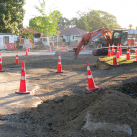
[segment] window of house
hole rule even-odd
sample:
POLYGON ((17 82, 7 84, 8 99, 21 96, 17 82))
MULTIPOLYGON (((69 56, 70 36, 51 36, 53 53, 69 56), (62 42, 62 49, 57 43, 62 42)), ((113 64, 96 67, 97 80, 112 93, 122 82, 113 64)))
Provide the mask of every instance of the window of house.
POLYGON ((4 42, 5 43, 9 43, 9 36, 4 36, 4 40, 3 38, 4 42))
POLYGON ((73 40, 77 40, 78 39, 77 36, 73 36, 73 40))

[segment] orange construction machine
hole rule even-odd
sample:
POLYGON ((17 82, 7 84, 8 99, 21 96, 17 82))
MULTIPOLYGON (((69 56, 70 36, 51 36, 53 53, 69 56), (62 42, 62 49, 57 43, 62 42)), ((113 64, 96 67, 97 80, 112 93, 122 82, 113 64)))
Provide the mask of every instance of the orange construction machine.
POLYGON ((42 38, 42 33, 39 33, 38 31, 30 29, 24 29, 20 28, 19 35, 20 42, 21 44, 21 39, 24 32, 37 34, 40 34, 40 37, 38 41, 42 38))
POLYGON ((86 33, 81 39, 77 46, 75 46, 77 47, 72 50, 75 51, 75 55, 77 56, 85 45, 89 44, 88 43, 93 41, 101 37, 104 37, 105 39, 104 43, 103 41, 102 44, 102 48, 100 49, 95 49, 92 51, 93 55, 97 56, 98 55, 102 55, 107 54, 108 50, 108 48, 107 50, 109 43, 110 45, 115 44, 113 45, 117 46, 117 44, 121 44, 121 45, 125 46, 127 45, 128 31, 124 29, 117 29, 113 30, 113 34, 109 29, 105 28, 101 28, 97 30, 94 30, 96 31, 86 33))

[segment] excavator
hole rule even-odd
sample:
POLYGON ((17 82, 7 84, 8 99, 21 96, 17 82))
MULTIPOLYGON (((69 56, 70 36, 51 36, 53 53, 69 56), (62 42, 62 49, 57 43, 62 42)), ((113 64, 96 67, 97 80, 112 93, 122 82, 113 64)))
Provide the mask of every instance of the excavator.
POLYGON ((83 49, 81 48, 85 46, 90 42, 91 44, 91 42, 96 40, 97 39, 101 37, 104 37, 105 41, 102 42, 102 48, 96 49, 98 48, 96 48, 92 50, 92 54, 95 56, 104 55, 106 55, 108 51, 108 47, 109 43, 111 45, 113 44, 117 46, 117 44, 122 44, 120 45, 125 46, 127 45, 128 31, 124 29, 117 29, 113 30, 113 34, 108 28, 102 28, 95 30, 96 31, 86 33, 81 39, 77 46, 72 50, 75 52, 75 56, 77 56, 80 52, 83 49))
POLYGON ((30 29, 24 29, 20 28, 19 35, 19 39, 21 44, 21 39, 24 32, 37 34, 38 35, 39 33, 39 40, 38 41, 41 39, 42 35, 43 34, 38 32, 38 31, 30 29))
MULTIPOLYGON (((96 40, 101 37, 104 37, 105 41, 102 42, 102 48, 94 48, 92 51, 92 53, 94 56, 107 55, 108 51, 108 49, 109 43, 111 47, 114 43, 114 45, 117 46, 117 44, 121 44, 123 48, 124 47, 127 48, 127 44, 128 36, 128 31, 125 29, 117 29, 113 30, 113 34, 108 28, 101 28, 99 29, 98 29, 92 32, 84 33, 86 34, 82 37, 80 41, 74 49, 73 47, 73 51, 69 51, 68 53, 61 53, 61 58, 66 59, 76 59, 78 55, 83 48, 83 47, 92 42, 96 40)), ((53 58, 53 59, 57 59, 58 53, 59 52, 56 52, 54 57, 53 58)), ((133 44, 135 44, 135 40, 134 42, 128 43, 129 44, 135 45, 133 44)))
MULTIPOLYGON (((18 48, 23 48, 24 42, 25 41, 21 41, 22 36, 24 32, 31 33, 33 33, 35 38, 39 38, 38 39, 39 42, 42 37, 42 33, 39 33, 38 31, 31 29, 24 29, 20 28, 19 33, 19 40, 17 40, 16 44, 17 42, 17 45, 18 48)), ((34 44, 33 45, 34 47, 34 44)))

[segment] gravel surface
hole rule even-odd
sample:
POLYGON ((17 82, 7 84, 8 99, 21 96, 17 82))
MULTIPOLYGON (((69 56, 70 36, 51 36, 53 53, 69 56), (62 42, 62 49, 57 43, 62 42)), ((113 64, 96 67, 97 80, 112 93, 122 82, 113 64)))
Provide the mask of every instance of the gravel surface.
POLYGON ((52 59, 54 56, 25 56, 19 57, 19 65, 15 64, 15 57, 2 57, 3 66, 3 70, 4 69, 9 71, 0 74, 9 73, 7 72, 14 73, 21 70, 21 62, 25 60, 26 72, 26 77, 30 83, 38 86, 39 90, 34 95, 38 97, 44 102, 36 108, 32 108, 25 110, 21 113, 9 115, 0 115, 0 136, 10 136, 47 137, 104 137, 113 137, 130 136, 122 132, 116 132, 112 129, 110 130, 100 129, 94 132, 87 130, 82 131, 82 128, 85 124, 84 118, 89 112, 92 116, 92 120, 95 122, 117 124, 121 125, 126 124, 132 129, 132 136, 135 137, 137 136, 137 100, 136 96, 137 90, 136 91, 137 77, 137 62, 131 65, 127 65, 113 66, 106 70, 100 70, 96 68, 96 61, 99 58, 91 55, 79 55, 76 60, 61 60, 63 73, 54 73, 57 69, 57 60, 52 59), (91 69, 95 84, 100 88, 92 92, 86 91, 85 87, 89 86, 88 85, 87 74, 87 68, 86 64, 88 61, 91 69))

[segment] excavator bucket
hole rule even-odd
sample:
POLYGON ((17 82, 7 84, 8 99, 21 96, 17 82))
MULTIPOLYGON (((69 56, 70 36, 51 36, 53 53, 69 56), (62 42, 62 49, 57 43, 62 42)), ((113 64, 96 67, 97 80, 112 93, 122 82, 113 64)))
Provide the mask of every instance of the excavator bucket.
POLYGON ((74 60, 76 56, 75 57, 75 52, 74 51, 70 51, 66 52, 67 51, 63 52, 56 51, 55 56, 54 54, 53 59, 58 59, 59 52, 62 60, 63 59, 74 60))

